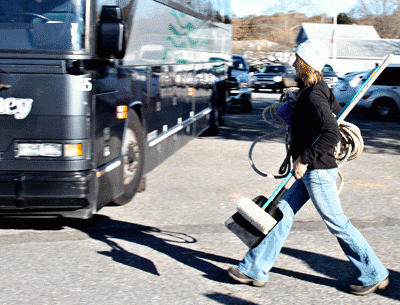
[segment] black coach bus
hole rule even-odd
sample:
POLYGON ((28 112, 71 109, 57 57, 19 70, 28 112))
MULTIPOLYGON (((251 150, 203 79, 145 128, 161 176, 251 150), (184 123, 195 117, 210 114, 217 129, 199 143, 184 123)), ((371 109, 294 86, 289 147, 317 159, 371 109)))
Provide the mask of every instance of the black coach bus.
POLYGON ((0 0, 0 215, 60 215, 66 217, 87 218, 107 204, 120 205, 130 202, 134 195, 142 186, 145 175, 194 137, 206 130, 216 131, 225 107, 227 66, 231 59, 231 17, 228 0, 0 0))

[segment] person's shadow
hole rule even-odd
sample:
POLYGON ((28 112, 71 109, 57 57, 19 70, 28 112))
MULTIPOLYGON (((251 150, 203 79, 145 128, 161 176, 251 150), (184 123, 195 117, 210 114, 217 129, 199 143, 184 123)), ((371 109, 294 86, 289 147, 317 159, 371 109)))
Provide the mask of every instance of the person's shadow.
POLYGON ((151 260, 125 250, 125 249, 112 240, 118 239, 149 247, 172 258, 181 263, 203 272, 205 277, 220 282, 233 283, 234 281, 230 279, 225 270, 210 262, 210 261, 228 264, 238 264, 237 260, 209 253, 191 249, 184 246, 198 242, 195 238, 185 233, 162 230, 155 227, 147 226, 110 219, 109 217, 97 214, 92 219, 84 221, 76 221, 70 220, 65 224, 68 226, 86 233, 92 238, 103 242, 110 246, 111 250, 99 252, 99 253, 110 257, 115 261, 129 266, 155 275, 159 275, 157 268, 151 260))
MULTIPOLYGON (((204 273, 204 277, 214 281, 232 284, 238 284, 228 276, 225 268, 220 268, 211 262, 215 262, 237 266, 239 261, 234 259, 188 248, 184 246, 198 242, 195 238, 185 233, 161 230, 155 227, 141 225, 112 219, 104 215, 96 214, 92 219, 86 220, 59 219, 46 221, 9 220, 3 219, 0 223, 0 229, 28 229, 52 231, 61 230, 65 227, 70 227, 85 233, 92 238, 103 242, 110 246, 110 251, 103 251, 98 254, 109 256, 116 262, 156 275, 160 276, 157 268, 151 260, 125 250, 114 240, 122 240, 149 247, 174 259, 179 262, 204 273)), ((322 275, 314 275, 276 267, 272 268, 271 272, 299 279, 308 282, 335 288, 341 291, 345 291, 347 285, 355 280, 358 275, 355 269, 349 261, 345 261, 332 257, 307 251, 283 247, 280 255, 288 255, 302 260, 311 268, 322 275)), ((390 269, 390 284, 385 290, 376 292, 380 295, 395 300, 400 300, 400 273, 390 269)), ((216 299, 223 304, 233 301, 224 295, 207 295, 212 299, 216 299)), ((247 304, 245 300, 241 300, 238 304, 247 304)))
MULTIPOLYGON (((334 287, 341 291, 346 292, 348 284, 354 283, 359 275, 357 271, 349 261, 345 261, 332 257, 324 255, 296 249, 286 248, 282 248, 281 254, 288 255, 302 260, 311 268, 319 273, 327 276, 328 277, 317 276, 288 270, 279 268, 272 268, 271 271, 277 273, 304 280, 308 282, 312 282, 316 284, 334 287)), ((378 290, 376 293, 391 299, 400 300, 400 273, 397 271, 389 269, 389 273, 390 285, 384 290, 378 290)))
MULTIPOLYGON (((90 220, 90 225, 85 222, 70 222, 69 226, 86 233, 93 238, 105 242, 111 247, 110 251, 99 253, 111 257, 116 261, 147 272, 158 275, 157 269, 152 262, 147 259, 131 253, 125 250, 111 239, 120 239, 149 247, 174 259, 186 265, 203 272, 205 277, 218 282, 235 283, 227 274, 226 270, 215 265, 209 261, 222 263, 237 266, 238 260, 187 248, 183 245, 198 242, 195 238, 184 233, 165 231, 152 227, 129 223, 111 219, 106 216, 96 215, 90 220)), ((304 261, 308 266, 322 275, 320 276, 274 267, 271 272, 295 278, 320 285, 336 288, 340 291, 345 292, 348 284, 354 283, 358 275, 356 270, 349 261, 345 261, 329 256, 301 250, 283 247, 280 255, 288 255, 304 261)), ((381 295, 396 300, 400 300, 400 273, 390 269, 390 284, 388 288, 377 292, 381 295)))

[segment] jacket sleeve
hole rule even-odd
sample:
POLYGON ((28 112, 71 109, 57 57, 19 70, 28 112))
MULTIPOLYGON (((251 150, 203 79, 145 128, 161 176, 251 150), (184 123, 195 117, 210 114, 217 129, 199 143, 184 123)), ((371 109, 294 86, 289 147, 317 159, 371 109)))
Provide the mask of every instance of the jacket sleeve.
POLYGON ((319 120, 319 122, 321 133, 317 140, 309 147, 303 151, 300 155, 302 161, 306 164, 310 164, 316 159, 326 154, 334 149, 336 145, 340 140, 340 134, 337 122, 335 117, 332 113, 331 107, 326 95, 320 90, 316 90, 309 93, 311 108, 314 113, 319 120))

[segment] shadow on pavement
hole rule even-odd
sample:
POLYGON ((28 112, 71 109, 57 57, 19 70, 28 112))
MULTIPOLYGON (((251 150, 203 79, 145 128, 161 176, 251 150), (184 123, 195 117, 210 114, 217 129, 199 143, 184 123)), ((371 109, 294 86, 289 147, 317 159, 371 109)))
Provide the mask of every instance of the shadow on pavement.
MULTIPOLYGON (((110 251, 103 251, 98 253, 111 257, 114 261, 148 273, 160 276, 154 263, 149 259, 127 251, 117 243, 115 239, 123 240, 148 247, 166 255, 181 263, 204 273, 204 277, 221 283, 238 284, 229 277, 225 269, 219 267, 209 261, 238 266, 239 260, 191 249, 184 246, 198 242, 195 238, 185 233, 162 230, 155 227, 140 225, 112 219, 107 216, 97 214, 88 220, 78 220, 58 218, 48 219, 24 218, 4 218, 0 224, 0 229, 54 231, 59 231, 69 227, 85 233, 91 238, 104 242, 110 247, 110 251)), ((348 284, 354 283, 357 277, 357 272, 350 262, 328 256, 307 251, 284 247, 280 254, 291 256, 303 261, 312 269, 321 274, 321 276, 304 273, 281 268, 273 267, 270 272, 294 278, 311 283, 336 288, 340 291, 345 292, 348 284)), ((376 292, 382 296, 394 300, 400 301, 400 272, 390 269, 390 284, 385 290, 376 292)), ((245 304, 258 305, 253 303, 227 295, 215 293, 205 295, 209 298, 222 304, 245 304)))
POLYGON ((115 220, 103 215, 94 215, 93 218, 84 222, 78 221, 68 221, 65 225, 83 232, 87 234, 92 238, 103 242, 110 246, 111 250, 98 253, 111 257, 115 261, 146 272, 156 275, 160 275, 157 270, 156 266, 148 259, 129 252, 124 249, 112 240, 118 239, 149 247, 172 258, 181 263, 203 272, 205 277, 218 282, 231 282, 225 270, 209 262, 210 261, 218 262, 228 264, 238 264, 237 260, 199 251, 184 247, 185 244, 192 244, 198 242, 195 238, 184 233, 161 230, 157 228, 115 220))
POLYGON ((259 305, 259 304, 247 301, 247 300, 242 299, 232 296, 228 294, 227 295, 219 293, 211 293, 204 295, 207 297, 214 301, 215 301, 221 304, 232 305, 259 305))
MULTIPOLYGON (((282 248, 281 254, 288 255, 304 261, 309 267, 318 272, 329 277, 329 278, 301 273, 278 268, 272 268, 271 272, 285 275, 316 284, 334 287, 341 291, 346 292, 348 284, 355 283, 358 273, 349 261, 344 261, 339 259, 324 255, 296 249, 286 248, 282 248)), ((384 291, 380 290, 375 293, 394 300, 400 300, 400 272, 389 269, 389 274, 390 284, 384 291)))
MULTIPOLYGON (((149 247, 174 259, 188 266, 203 272, 205 277, 211 280, 229 284, 234 283, 225 270, 209 262, 212 261, 236 266, 240 262, 235 259, 225 257, 186 248, 182 245, 198 242, 195 238, 183 233, 164 231, 156 228, 114 220, 102 215, 95 215, 90 221, 90 226, 86 222, 68 223, 69 226, 88 234, 91 238, 105 242, 111 247, 111 251, 99 253, 111 257, 117 262, 154 274, 159 275, 153 263, 147 259, 140 257, 125 250, 111 239, 120 239, 149 247)), ((280 268, 272 268, 271 272, 295 278, 312 283, 336 288, 340 291, 345 292, 348 284, 355 282, 358 275, 356 270, 349 261, 344 261, 333 257, 301 250, 283 247, 281 254, 291 256, 303 260, 310 268, 327 277, 307 274, 280 268)), ((395 300, 400 300, 400 273, 390 269, 390 285, 386 290, 377 292, 380 295, 395 300)), ((240 299, 237 303, 232 303, 222 295, 210 294, 207 296, 225 304, 242 304, 240 299)))
MULTIPOLYGON (((234 112, 229 113, 223 117, 224 125, 220 127, 218 138, 234 140, 247 141, 253 141, 257 138, 262 135, 275 133, 276 129, 265 122, 262 117, 263 110, 268 106, 272 105, 272 103, 267 103, 260 105, 258 104, 253 107, 253 112, 249 114, 234 112)), ((271 136, 270 140, 276 140, 284 142, 284 131, 276 135, 271 136)))
MULTIPOLYGON (((113 240, 117 239, 122 240, 149 247, 174 259, 188 266, 203 272, 205 277, 214 281, 231 283, 233 282, 227 274, 225 270, 207 261, 212 261, 227 264, 238 264, 237 260, 191 249, 183 246, 198 242, 195 238, 189 235, 184 233, 161 230, 155 227, 136 224, 112 219, 107 216, 96 214, 90 219, 85 220, 61 218, 57 217, 7 217, 2 219, 0 223, 0 229, 21 230, 50 231, 54 232, 61 231, 67 227, 77 230, 86 234, 91 238, 106 243, 111 249, 108 251, 99 252, 99 254, 110 257, 116 262, 156 275, 160 275, 154 263, 149 259, 130 252, 126 250, 113 240)), ((21 240, 31 238, 29 234, 25 237, 19 236, 21 240)), ((16 236, 12 235, 11 237, 5 236, 15 240, 16 236)))
POLYGON ((347 121, 351 122, 360 128, 362 136, 363 137, 367 152, 377 154, 387 154, 400 155, 400 120, 392 121, 381 121, 377 120, 369 119, 362 115, 350 115, 347 121), (373 147, 373 151, 368 148, 373 147))

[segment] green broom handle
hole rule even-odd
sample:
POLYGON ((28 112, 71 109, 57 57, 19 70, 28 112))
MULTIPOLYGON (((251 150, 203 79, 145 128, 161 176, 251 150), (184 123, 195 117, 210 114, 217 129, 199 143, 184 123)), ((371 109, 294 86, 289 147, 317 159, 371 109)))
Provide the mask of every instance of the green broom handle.
MULTIPOLYGON (((394 56, 393 54, 389 54, 385 59, 382 64, 376 67, 375 69, 359 89, 355 94, 352 99, 348 102, 346 104, 337 115, 336 117, 338 124, 342 123, 345 118, 355 106, 357 103, 370 87, 383 70, 387 67, 394 56)), ((275 199, 278 194, 277 200, 279 200, 295 181, 295 178, 293 177, 294 169, 292 169, 289 173, 273 193, 267 201, 261 208, 264 209, 275 199)), ((312 145, 318 140, 320 136, 319 136, 312 145)))

